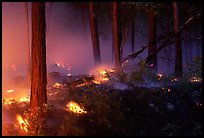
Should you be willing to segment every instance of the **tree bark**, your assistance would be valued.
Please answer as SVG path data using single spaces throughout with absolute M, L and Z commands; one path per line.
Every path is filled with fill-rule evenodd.
M 95 14 L 94 9 L 94 4 L 93 2 L 89 2 L 89 9 L 90 21 L 90 25 L 92 40 L 93 48 L 93 52 L 95 65 L 100 64 L 101 60 L 100 52 L 99 41 L 98 36 L 97 23 Z
M 43 2 L 32 2 L 32 54 L 31 52 L 32 60 L 32 67 L 31 86 L 31 92 L 30 103 L 31 109 L 35 109 L 37 107 L 42 107 L 44 103 L 45 105 L 47 102 L 47 90 L 46 92 L 47 78 L 46 59 L 46 32 L 45 34 L 46 29 L 45 10 L 45 3 Z
M 151 7 L 148 12 L 148 35 L 149 43 L 154 40 L 156 39 L 156 17 L 155 12 Z M 149 63 L 149 65 L 153 65 L 152 68 L 156 73 L 157 69 L 157 55 L 154 55 L 154 56 Z M 153 44 L 152 42 L 148 49 L 148 56 L 155 52 L 157 48 L 157 44 L 155 41 Z
M 120 59 L 121 61 L 120 56 L 120 47 L 119 32 L 118 18 L 117 11 L 117 4 L 118 3 L 114 2 L 112 4 L 112 32 L 113 46 L 115 49 L 115 58 L 116 66 L 120 66 Z
M 26 30 L 27 32 L 26 39 L 27 41 L 26 46 L 27 44 L 26 48 L 26 52 L 27 58 L 26 57 L 27 61 L 27 79 L 28 87 L 30 90 L 31 84 L 31 58 L 30 51 L 31 53 L 30 48 L 30 40 L 29 25 L 29 21 L 28 10 L 28 6 L 27 2 L 23 3 L 25 4 L 25 8 L 26 18 L 26 28 L 27 26 Z
M 181 42 L 180 38 L 181 40 L 181 36 L 180 32 L 176 34 L 176 38 L 175 47 L 176 45 L 175 52 L 175 74 L 177 77 L 181 77 L 182 75 L 182 51 Z M 177 2 L 173 2 L 173 6 L 174 22 L 174 31 L 175 33 L 179 31 L 179 19 L 178 6 Z

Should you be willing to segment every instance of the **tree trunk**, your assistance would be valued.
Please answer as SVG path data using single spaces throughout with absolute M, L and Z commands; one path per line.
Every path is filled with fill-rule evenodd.
M 30 40 L 29 25 L 29 21 L 28 10 L 28 6 L 27 2 L 23 3 L 25 4 L 25 8 L 26 18 L 26 23 L 27 31 L 26 29 L 27 33 L 26 38 L 27 41 L 26 46 L 27 44 L 26 48 L 26 52 L 27 58 L 26 57 L 27 61 L 27 79 L 28 87 L 30 90 L 31 84 L 31 60 L 30 51 L 31 53 L 30 48 Z
M 180 32 L 176 35 L 176 39 L 175 46 L 176 44 L 175 55 L 175 74 L 177 77 L 181 77 L 182 75 L 182 54 L 181 39 L 180 41 L 181 36 Z M 174 29 L 175 33 L 179 31 L 179 18 L 178 7 L 177 2 L 173 2 L 173 6 L 174 22 Z
M 117 4 L 118 3 L 114 2 L 112 4 L 112 32 L 113 46 L 115 49 L 115 58 L 116 66 L 120 66 L 120 47 L 119 32 L 118 20 L 117 9 Z
M 132 15 L 131 26 L 132 31 L 130 32 L 132 32 L 131 37 L 132 37 L 131 42 L 131 53 L 134 53 L 134 35 L 135 37 L 134 30 L 134 15 Z
M 93 52 L 95 65 L 100 64 L 101 60 L 100 52 L 99 41 L 98 36 L 97 23 L 94 10 L 94 4 L 93 2 L 89 2 L 89 8 L 90 22 L 90 26 L 92 39 L 93 47 Z
M 156 17 L 155 12 L 151 7 L 148 12 L 148 35 L 149 43 L 154 40 L 156 39 Z M 157 55 L 155 55 L 151 60 L 149 63 L 149 67 L 151 64 L 151 66 L 154 72 L 155 71 L 156 73 L 157 69 Z M 155 52 L 157 48 L 156 42 L 153 43 L 152 42 L 148 49 L 148 56 Z
M 45 10 L 45 3 L 43 2 L 32 2 L 32 54 L 31 52 L 32 60 L 32 67 L 31 86 L 31 94 L 30 101 L 31 109 L 35 109 L 37 107 L 42 107 L 42 105 L 47 103 L 47 90 L 46 92 L 47 78 L 46 59 L 46 35 L 45 33 L 46 29 Z

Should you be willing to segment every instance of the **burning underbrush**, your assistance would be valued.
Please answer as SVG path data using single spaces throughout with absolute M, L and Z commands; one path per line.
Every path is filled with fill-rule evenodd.
M 34 114 L 29 108 L 29 97 L 18 99 L 19 98 L 9 99 L 9 96 L 17 94 L 18 90 L 14 88 L 7 89 L 7 98 L 3 97 L 2 100 L 3 128 L 2 126 L 3 135 L 22 135 L 26 136 L 35 135 L 58 136 L 78 136 L 101 135 L 118 135 L 122 136 L 135 135 L 202 135 L 201 126 L 201 111 L 202 103 L 201 99 L 202 93 L 202 85 L 197 82 L 186 81 L 185 79 L 177 78 L 173 76 L 167 76 L 161 73 L 155 74 L 133 69 L 128 71 L 124 69 L 116 70 L 104 67 L 93 70 L 87 75 L 67 75 L 56 71 L 48 74 L 48 83 L 47 88 L 48 104 L 34 111 L 42 110 L 45 116 L 39 120 L 39 114 Z M 152 87 L 146 87 L 147 80 L 151 80 Z M 152 81 L 157 83 L 157 85 L 153 85 Z M 58 65 L 63 68 L 65 67 Z M 145 74 L 144 76 L 140 74 Z

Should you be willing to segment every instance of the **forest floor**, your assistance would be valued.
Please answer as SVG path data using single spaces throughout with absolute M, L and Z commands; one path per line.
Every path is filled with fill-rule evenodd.
M 16 120 L 16 115 L 19 114 L 25 118 L 24 112 L 29 110 L 29 102 L 23 102 L 19 103 L 14 101 L 12 104 L 5 104 L 2 102 L 3 123 L 2 130 L 2 135 L 37 135 L 60 136 L 80 136 L 107 135 L 128 136 L 132 135 L 139 136 L 198 136 L 202 135 L 202 108 L 201 95 L 199 95 L 202 91 L 202 85 L 198 83 L 192 83 L 186 84 L 191 87 L 191 91 L 185 91 L 179 84 L 165 87 L 153 87 L 149 88 L 143 87 L 134 87 L 127 89 L 118 89 L 106 83 L 97 84 L 92 82 L 92 78 L 87 76 L 83 76 L 76 81 L 71 80 L 68 82 L 61 83 L 54 87 L 55 82 L 48 82 L 49 85 L 47 86 L 48 96 L 47 115 L 44 121 L 45 122 L 36 133 L 35 129 L 37 124 L 24 121 L 24 126 L 20 126 Z M 79 113 L 74 112 L 67 106 L 69 102 L 77 103 L 81 108 Z M 51 76 L 56 77 L 56 73 Z M 28 130 L 26 132 L 24 127 Z M 76 111 L 78 109 L 74 107 Z

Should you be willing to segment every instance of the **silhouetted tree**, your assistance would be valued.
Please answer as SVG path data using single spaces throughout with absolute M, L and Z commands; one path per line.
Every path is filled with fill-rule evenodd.
M 99 44 L 98 33 L 97 26 L 97 22 L 95 14 L 94 4 L 93 2 L 89 2 L 89 8 L 90 22 L 90 26 L 92 39 L 93 49 L 94 60 L 95 64 L 99 64 L 101 62 L 100 49 Z
M 147 15 L 148 13 L 148 41 L 149 43 L 154 40 L 156 39 L 156 17 L 154 9 L 151 6 L 150 9 L 149 8 Z M 152 42 L 148 49 L 148 56 L 155 52 L 157 48 L 156 41 L 153 43 Z M 152 64 L 153 65 L 152 68 L 154 71 L 157 71 L 157 55 L 155 55 L 151 60 L 149 63 L 150 66 Z
M 178 77 L 182 76 L 182 54 L 181 39 L 180 41 L 181 36 L 180 32 L 178 33 L 177 33 L 176 37 L 176 41 L 175 43 L 176 47 L 175 54 L 175 75 Z M 173 2 L 173 6 L 174 22 L 174 29 L 175 33 L 178 32 L 179 31 L 179 17 L 178 4 L 177 2 Z
M 112 4 L 112 32 L 113 46 L 115 49 L 115 58 L 116 66 L 120 66 L 120 59 L 121 61 L 120 56 L 120 47 L 119 32 L 118 19 L 118 15 L 117 11 L 118 13 L 117 4 L 118 3 L 114 2 Z

